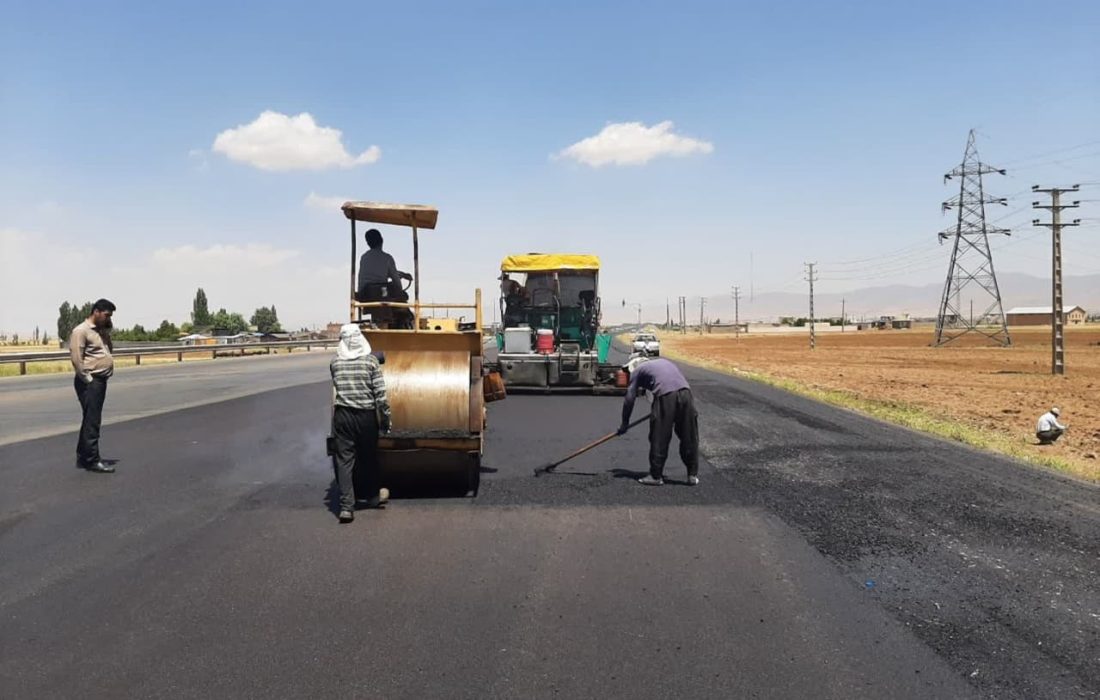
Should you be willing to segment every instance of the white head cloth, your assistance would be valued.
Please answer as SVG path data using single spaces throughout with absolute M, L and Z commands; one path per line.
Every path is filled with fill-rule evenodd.
M 625 366 L 626 371 L 632 374 L 634 373 L 638 366 L 648 361 L 650 358 L 644 355 L 641 355 L 630 359 Z
M 337 355 L 339 359 L 346 360 L 362 358 L 370 354 L 371 346 L 362 333 L 358 325 L 350 322 L 341 327 L 339 344 L 337 348 Z

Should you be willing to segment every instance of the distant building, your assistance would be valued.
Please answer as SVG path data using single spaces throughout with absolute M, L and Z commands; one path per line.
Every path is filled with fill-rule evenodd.
M 215 341 L 210 337 L 202 334 L 194 333 L 193 334 L 185 335 L 179 338 L 179 342 L 184 345 L 190 346 L 215 344 Z
M 324 336 L 329 339 L 338 339 L 340 335 L 340 331 L 342 324 L 335 322 L 331 322 L 326 325 Z
M 1010 309 L 1006 312 L 1007 326 L 1042 326 L 1051 324 L 1052 310 L 1051 306 L 1043 307 L 1017 307 Z M 1079 325 L 1085 323 L 1088 314 L 1082 307 L 1074 305 L 1063 305 L 1064 323 L 1068 325 Z

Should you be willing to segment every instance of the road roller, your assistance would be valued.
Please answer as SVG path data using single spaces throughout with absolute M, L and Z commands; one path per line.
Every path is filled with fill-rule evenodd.
M 420 295 L 420 231 L 436 229 L 438 209 L 422 205 L 352 201 L 342 204 L 342 212 L 350 223 L 351 259 L 349 320 L 359 325 L 373 350 L 384 352 L 383 374 L 391 407 L 393 430 L 379 438 L 379 456 L 383 484 L 396 496 L 411 493 L 423 494 L 463 492 L 473 497 L 478 490 L 485 423 L 485 376 L 483 352 L 481 289 L 477 289 L 472 303 L 422 303 Z M 376 284 L 379 289 L 360 289 L 357 284 L 357 226 L 362 223 L 392 226 L 411 233 L 413 269 L 411 298 L 405 293 Z M 491 387 L 502 384 L 497 376 L 487 378 Z M 499 391 L 489 391 L 489 398 L 501 398 Z M 451 318 L 453 312 L 470 314 Z

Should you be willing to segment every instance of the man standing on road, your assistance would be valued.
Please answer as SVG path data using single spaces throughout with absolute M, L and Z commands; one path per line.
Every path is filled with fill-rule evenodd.
M 1063 434 L 1068 427 L 1057 421 L 1061 410 L 1057 407 L 1052 407 L 1049 412 L 1042 415 L 1038 421 L 1036 431 L 1036 437 L 1040 440 L 1039 445 L 1050 445 L 1057 441 Z
M 381 488 L 377 450 L 379 433 L 388 433 L 391 428 L 391 413 L 384 380 L 378 358 L 371 354 L 371 348 L 357 324 L 351 323 L 342 326 L 336 356 L 329 365 L 335 390 L 335 403 L 332 424 L 336 476 L 340 491 L 340 509 L 338 517 L 341 523 L 353 522 L 356 496 L 366 499 L 369 507 L 376 507 L 388 498 L 388 492 Z
M 77 465 L 89 471 L 100 473 L 114 473 L 115 467 L 102 461 L 99 450 L 99 441 L 103 406 L 105 399 L 108 380 L 113 373 L 112 346 L 110 332 L 115 305 L 107 299 L 99 299 L 93 304 L 91 316 L 74 328 L 69 339 L 71 361 L 75 371 L 74 386 L 82 411 L 82 422 L 77 445 Z
M 663 485 L 663 472 L 673 431 L 679 439 L 679 454 L 688 471 L 688 483 L 693 486 L 698 485 L 698 415 L 693 402 L 693 396 L 688 383 L 675 364 L 666 359 L 650 359 L 638 357 L 629 361 L 624 368 L 629 373 L 630 379 L 622 410 L 622 422 L 617 432 L 620 436 L 627 431 L 638 392 L 647 390 L 653 393 L 649 431 L 649 475 L 638 479 L 639 483 L 646 485 Z

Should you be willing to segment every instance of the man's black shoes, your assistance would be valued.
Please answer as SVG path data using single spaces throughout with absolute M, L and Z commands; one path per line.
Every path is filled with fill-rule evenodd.
M 91 472 L 102 473 L 113 473 L 116 471 L 115 467 L 103 461 L 97 461 L 90 463 L 80 463 L 81 468 Z

